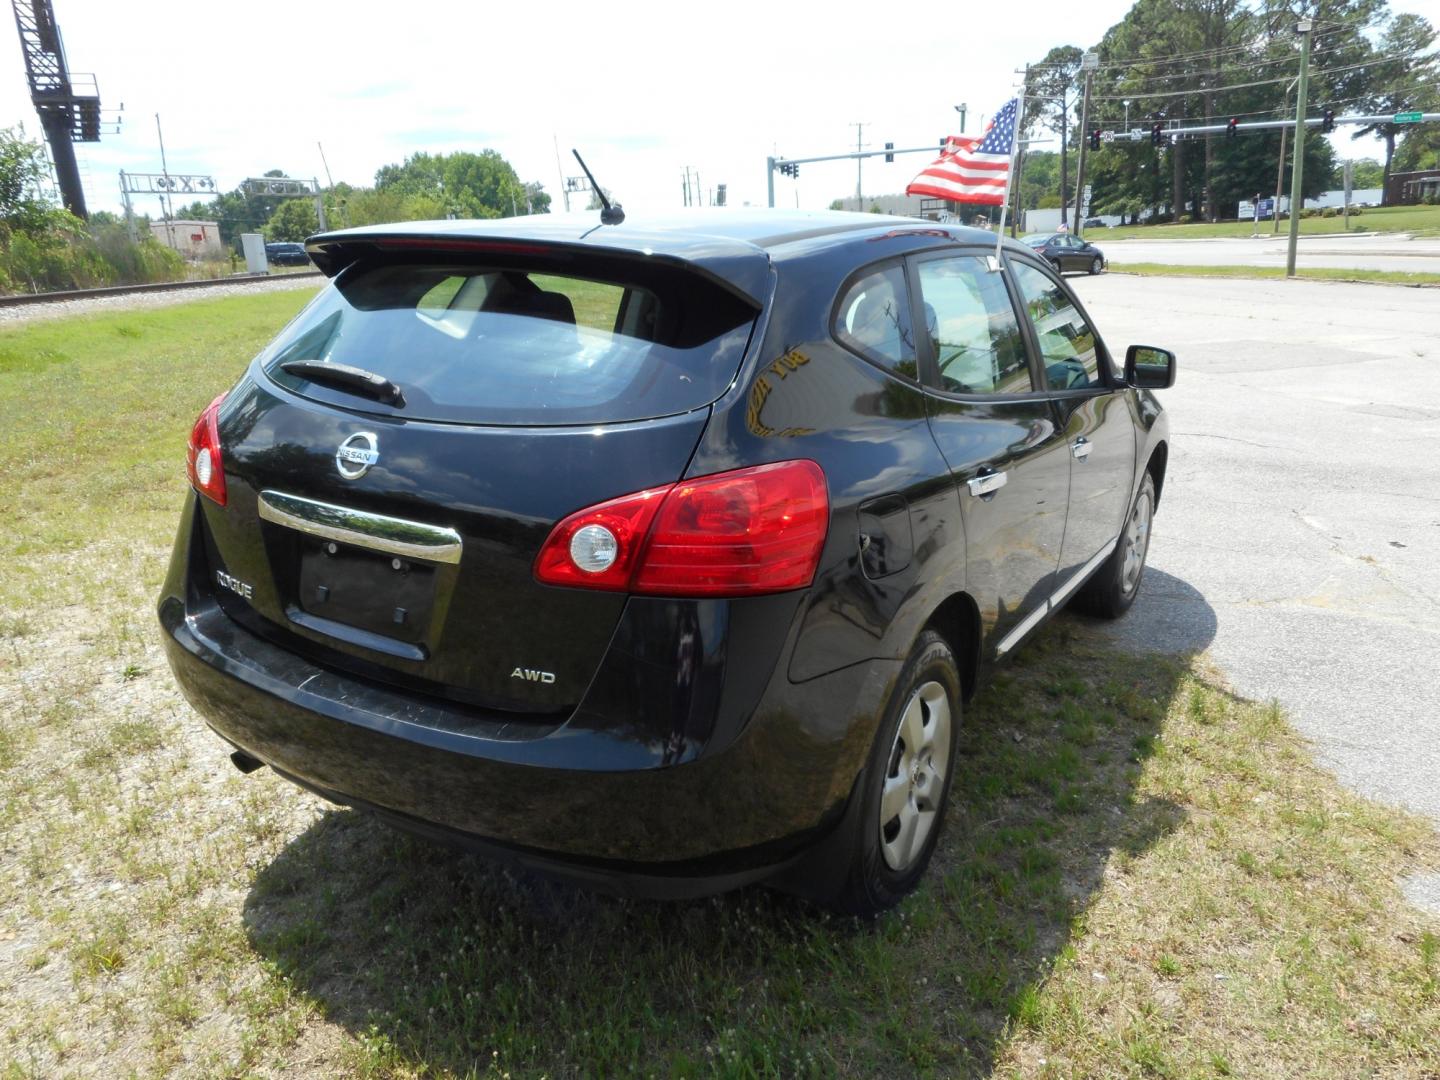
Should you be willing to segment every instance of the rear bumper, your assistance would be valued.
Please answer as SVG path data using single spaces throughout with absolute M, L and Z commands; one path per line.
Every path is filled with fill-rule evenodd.
M 539 870 L 638 895 L 685 896 L 732 888 L 790 866 L 840 821 L 898 664 L 861 664 L 803 684 L 790 684 L 778 664 L 747 723 L 729 743 L 675 765 L 634 742 L 634 734 L 578 727 L 574 718 L 557 726 L 473 722 L 467 731 L 439 722 L 442 705 L 323 669 L 246 631 L 206 598 L 192 594 L 187 600 L 165 596 L 159 610 L 168 659 L 183 693 L 219 735 L 288 778 L 334 801 L 375 811 L 405 829 L 453 842 Z

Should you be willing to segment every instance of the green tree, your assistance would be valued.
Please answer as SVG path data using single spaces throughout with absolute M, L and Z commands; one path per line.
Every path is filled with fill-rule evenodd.
M 266 241 L 301 241 L 320 231 L 316 208 L 313 198 L 288 198 L 282 200 L 262 229 Z
M 32 229 L 44 227 L 50 220 L 54 207 L 42 196 L 42 188 L 49 175 L 44 148 L 38 141 L 27 139 L 22 132 L 14 128 L 0 129 L 0 221 L 14 229 Z
M 1077 82 L 1082 56 L 1082 50 L 1072 44 L 1051 48 L 1043 59 L 1029 68 L 1025 84 L 1025 94 L 1027 99 L 1021 131 L 1029 133 L 1040 127 L 1051 129 L 1060 137 L 1059 166 L 1059 192 L 1062 202 L 1062 220 L 1068 220 L 1068 147 L 1072 121 L 1071 113 L 1077 102 Z
M 1440 125 L 1430 124 L 1416 127 L 1406 134 L 1397 151 L 1393 163 L 1393 172 L 1406 172 L 1436 168 L 1440 168 Z
M 443 208 L 440 217 L 451 215 L 470 218 L 486 218 L 548 212 L 550 200 L 538 183 L 528 185 L 521 182 L 513 167 L 496 151 L 488 149 L 478 153 L 460 151 L 448 155 L 420 152 L 407 157 L 403 163 L 383 166 L 375 175 L 376 191 L 392 192 L 403 197 L 424 196 L 438 201 Z
M 1416 110 L 1429 111 L 1440 106 L 1440 52 L 1436 51 L 1436 31 L 1429 21 L 1417 15 L 1404 13 L 1394 17 L 1375 47 L 1375 52 L 1382 60 L 1365 69 L 1366 90 L 1358 105 L 1365 114 L 1380 115 Z M 1377 123 L 1358 128 L 1351 137 L 1358 139 L 1369 136 L 1381 139 L 1385 147 L 1384 163 L 1381 186 L 1387 189 L 1398 138 L 1406 137 L 1409 125 Z

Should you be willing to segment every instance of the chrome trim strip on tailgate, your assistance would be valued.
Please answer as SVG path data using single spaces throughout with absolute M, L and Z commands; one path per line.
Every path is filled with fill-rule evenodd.
M 388 554 L 454 565 L 460 561 L 462 546 L 461 536 L 455 530 L 320 502 L 272 490 L 260 492 L 258 503 L 259 515 L 262 519 L 321 538 L 349 544 Z

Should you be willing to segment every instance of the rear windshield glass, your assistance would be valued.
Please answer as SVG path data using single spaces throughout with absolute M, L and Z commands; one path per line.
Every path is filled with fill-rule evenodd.
M 690 411 L 716 400 L 736 376 L 757 311 L 713 282 L 672 267 L 580 275 L 570 268 L 406 263 L 352 267 L 338 276 L 262 354 L 259 361 L 272 379 L 303 395 L 352 409 L 419 419 L 505 425 L 561 425 L 635 420 Z M 296 360 L 348 365 L 386 378 L 400 388 L 405 402 L 397 407 L 281 368 Z

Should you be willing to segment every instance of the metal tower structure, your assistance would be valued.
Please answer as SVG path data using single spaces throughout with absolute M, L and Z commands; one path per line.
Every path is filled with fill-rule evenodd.
M 31 95 L 45 133 L 64 205 L 70 212 L 83 219 L 88 216 L 73 143 L 99 141 L 101 121 L 100 100 L 93 76 L 74 76 L 68 69 L 61 37 L 50 0 L 11 0 L 24 55 Z

